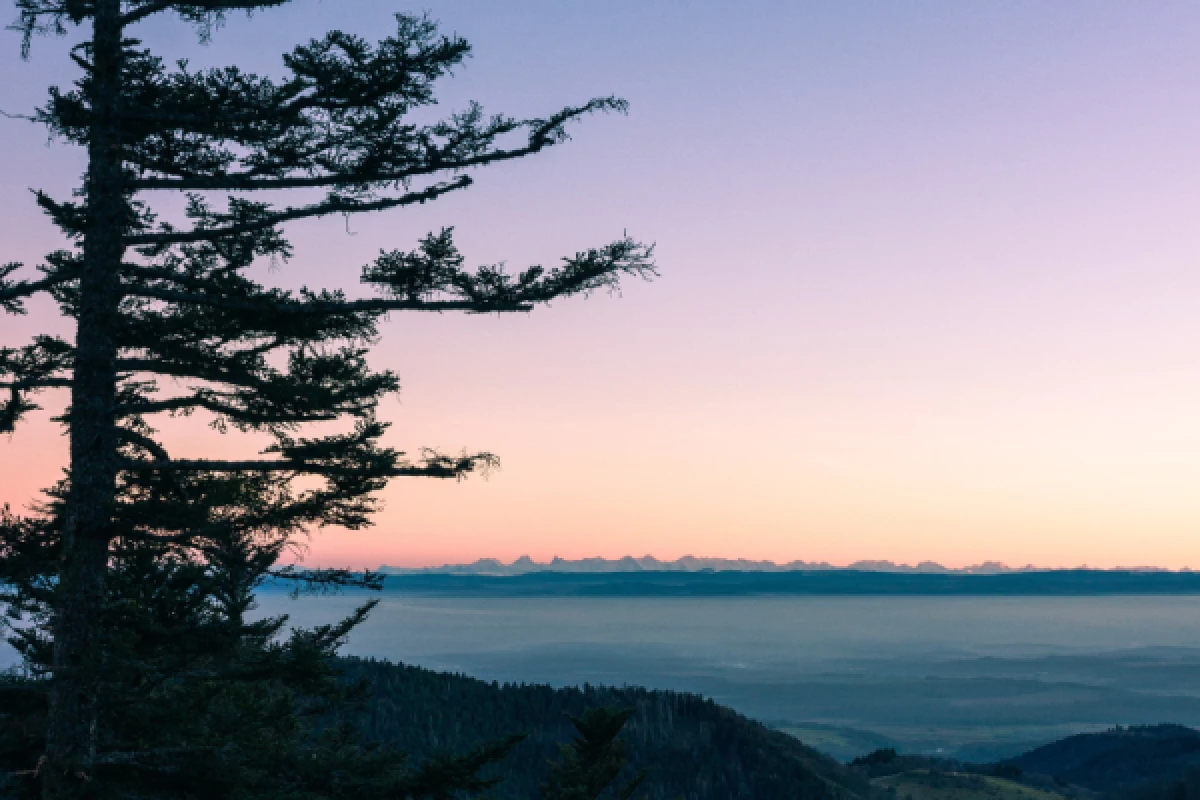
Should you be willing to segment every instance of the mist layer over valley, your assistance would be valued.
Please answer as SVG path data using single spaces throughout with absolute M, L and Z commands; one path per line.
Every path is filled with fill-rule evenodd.
M 1200 596 L 1025 597 L 929 596 L 522 597 L 430 595 L 390 588 L 366 623 L 351 636 L 345 652 L 467 674 L 490 681 L 565 685 L 635 685 L 700 693 L 789 732 L 843 760 L 883 746 L 981 761 L 1002 758 L 1069 734 L 1123 725 L 1169 722 L 1200 726 Z M 288 613 L 297 626 L 333 621 L 366 599 L 361 595 L 291 599 L 283 592 L 266 591 L 260 598 L 260 613 Z

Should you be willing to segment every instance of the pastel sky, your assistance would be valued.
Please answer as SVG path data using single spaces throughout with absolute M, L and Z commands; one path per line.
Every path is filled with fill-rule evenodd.
M 422 7 L 475 45 L 475 57 L 442 91 L 447 110 L 477 98 L 492 110 L 535 116 L 596 95 L 616 93 L 631 101 L 629 117 L 596 118 L 574 130 L 576 140 L 541 157 L 479 173 L 477 188 L 414 211 L 294 226 L 297 257 L 270 277 L 285 284 L 354 286 L 360 266 L 381 248 L 408 247 L 425 231 L 452 224 L 471 262 L 543 263 L 622 234 L 657 242 L 661 280 L 627 285 L 620 296 L 565 300 L 524 318 L 398 317 L 386 324 L 375 362 L 400 372 L 405 390 L 384 409 L 395 445 L 493 450 L 504 467 L 485 482 L 395 481 L 374 530 L 317 535 L 305 561 L 324 565 L 433 564 L 488 556 L 695 555 L 847 562 L 858 559 L 1200 567 L 1200 47 L 1200 5 L 1189 2 L 791 2 L 427 0 Z M 178 22 L 147 25 L 144 38 L 167 57 L 277 71 L 279 52 L 335 26 L 376 37 L 389 29 L 395 2 L 298 0 L 285 9 L 233 20 L 204 47 Z M 80 154 L 25 123 L 0 118 L 0 260 L 33 260 L 61 244 L 24 189 L 68 190 L 81 169 Z M 21 506 L 59 473 L 66 445 L 45 412 L 0 444 L 0 500 Z M 62 40 L 40 40 L 22 63 L 15 34 L 0 36 L 0 110 L 28 111 L 51 83 L 71 80 Z M 241 451 L 245 444 L 192 428 L 177 431 L 174 449 Z M 0 341 L 14 345 L 48 324 L 44 306 L 25 318 L 0 317 Z

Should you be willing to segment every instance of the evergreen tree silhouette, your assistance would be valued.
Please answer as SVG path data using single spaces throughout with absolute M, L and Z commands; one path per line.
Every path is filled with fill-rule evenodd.
M 543 800 L 599 800 L 602 796 L 618 800 L 630 800 L 646 777 L 645 770 L 618 785 L 614 783 L 626 767 L 628 746 L 618 736 L 635 709 L 631 708 L 623 709 L 596 708 L 587 710 L 581 717 L 568 717 L 577 731 L 577 737 L 568 745 L 562 745 L 560 760 L 550 765 L 550 774 L 541 787 Z
M 209 36 L 224 14 L 286 5 L 287 0 L 16 0 L 26 56 L 36 34 L 85 32 L 70 54 L 83 75 L 72 88 L 51 90 L 47 104 L 31 116 L 58 138 L 87 149 L 87 169 L 74 199 L 36 192 L 36 200 L 70 242 L 27 275 L 20 264 L 0 265 L 0 306 L 18 314 L 26 297 L 48 293 L 74 325 L 73 338 L 42 334 L 26 345 L 0 348 L 0 432 L 13 430 L 43 389 L 68 389 L 69 468 L 36 515 L 0 519 L 0 583 L 23 668 L 0 685 L 5 770 L 11 791 L 31 797 L 441 797 L 482 786 L 477 769 L 501 756 L 511 742 L 409 770 L 398 753 L 357 744 L 347 730 L 318 730 L 306 721 L 353 694 L 339 684 L 328 660 L 371 604 L 338 625 L 288 633 L 284 619 L 250 619 L 255 591 L 267 581 L 292 581 L 301 591 L 380 585 L 379 576 L 281 565 L 296 537 L 315 527 L 360 528 L 369 524 L 377 493 L 393 476 L 460 478 L 496 464 L 492 454 L 423 452 L 414 459 L 381 443 L 380 399 L 398 388 L 395 374 L 370 370 L 366 357 L 382 315 L 395 311 L 520 312 L 559 297 L 615 287 L 622 276 L 652 277 L 652 249 L 627 237 L 513 274 L 498 265 L 467 269 L 449 228 L 431 233 L 409 250 L 386 250 L 360 272 L 369 296 L 355 299 L 336 289 L 268 289 L 249 275 L 252 264 L 293 254 L 281 225 L 305 219 L 404 208 L 469 187 L 478 168 L 531 155 L 567 140 L 567 125 L 591 113 L 626 109 L 622 100 L 603 97 L 535 120 L 486 115 L 477 104 L 432 123 L 414 118 L 434 102 L 434 84 L 469 55 L 465 40 L 441 35 L 426 17 L 397 15 L 395 33 L 376 44 L 335 30 L 283 55 L 284 77 L 273 79 L 229 67 L 205 70 L 164 62 L 135 37 L 142 21 L 171 14 Z M 165 415 L 207 415 L 217 431 L 264 435 L 271 442 L 255 457 L 210 460 L 176 452 L 155 428 Z M 160 217 L 152 202 L 164 195 L 183 196 L 186 209 L 180 218 Z

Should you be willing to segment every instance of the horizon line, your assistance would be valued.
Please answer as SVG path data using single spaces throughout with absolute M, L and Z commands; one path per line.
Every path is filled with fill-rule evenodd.
M 1042 572 L 1072 570 L 1085 570 L 1115 572 L 1163 572 L 1186 573 L 1194 571 L 1188 566 L 1173 568 L 1150 565 L 1099 567 L 1083 564 L 1072 566 L 1044 566 L 1029 564 L 1014 567 L 1000 561 L 988 560 L 961 567 L 949 567 L 932 560 L 923 560 L 912 564 L 881 559 L 861 559 L 845 564 L 797 559 L 782 561 L 767 559 L 731 558 L 686 554 L 675 559 L 662 559 L 648 554 L 641 556 L 627 555 L 615 558 L 596 556 L 568 559 L 556 555 L 545 561 L 538 561 L 525 553 L 507 563 L 496 557 L 481 557 L 472 562 L 448 563 L 409 567 L 384 564 L 377 568 L 379 572 L 410 573 L 464 571 L 477 572 L 488 568 L 509 571 L 547 571 L 554 566 L 591 567 L 627 567 L 639 571 L 653 571 L 653 567 L 671 567 L 688 571 L 723 568 L 745 571 L 846 570 L 885 572 L 912 572 L 978 574 L 997 574 L 1017 572 Z

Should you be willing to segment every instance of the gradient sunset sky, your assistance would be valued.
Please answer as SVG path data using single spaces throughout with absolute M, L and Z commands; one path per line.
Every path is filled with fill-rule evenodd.
M 595 118 L 573 129 L 574 141 L 539 157 L 477 173 L 477 187 L 416 210 L 290 227 L 298 256 L 269 275 L 278 283 L 355 287 L 359 268 L 381 248 L 410 247 L 423 232 L 453 224 L 469 262 L 544 263 L 623 234 L 656 243 L 662 278 L 518 317 L 397 316 L 385 325 L 375 364 L 399 371 L 405 390 L 383 408 L 395 446 L 490 449 L 504 467 L 485 482 L 394 481 L 374 530 L 317 535 L 305 560 L 312 565 L 425 565 L 494 556 L 695 555 L 847 562 L 864 558 L 963 565 L 993 558 L 1011 564 L 1200 566 L 1200 5 L 1192 2 L 718 2 L 429 0 L 416 8 L 378 0 L 298 0 L 284 9 L 233 19 L 205 47 L 178 21 L 149 24 L 143 35 L 164 57 L 278 72 L 279 53 L 334 26 L 375 38 L 390 31 L 393 11 L 423 9 L 475 45 L 475 56 L 441 91 L 446 111 L 478 98 L 486 109 L 531 117 L 610 92 L 630 100 L 630 116 Z M 25 188 L 68 194 L 82 168 L 81 154 L 26 123 L 0 118 L 0 261 L 34 261 L 62 243 Z M 58 476 L 67 449 L 47 410 L 0 444 L 0 500 L 21 507 Z M 0 110 L 25 112 L 43 99 L 45 86 L 73 79 L 64 40 L 42 39 L 23 63 L 16 33 L 2 35 Z M 243 452 L 246 442 L 195 426 L 178 428 L 175 452 Z M 0 317 L 0 342 L 15 345 L 48 326 L 50 308 L 35 304 L 27 317 Z

